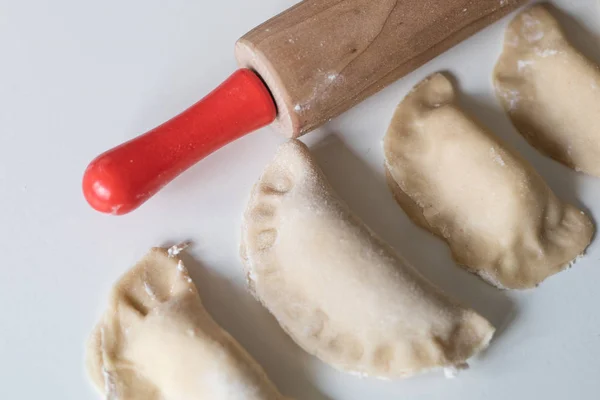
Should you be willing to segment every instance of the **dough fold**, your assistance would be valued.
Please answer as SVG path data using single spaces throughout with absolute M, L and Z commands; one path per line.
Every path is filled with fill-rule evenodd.
M 166 249 L 155 248 L 132 269 L 122 277 L 113 289 L 108 309 L 89 340 L 87 354 L 87 367 L 90 378 L 107 400 L 188 400 L 208 399 L 221 400 L 285 400 L 269 380 L 263 370 L 241 346 L 213 320 L 204 307 L 193 283 L 181 261 L 173 254 L 169 255 Z
M 564 269 L 586 250 L 594 233 L 593 223 L 583 212 L 559 200 L 542 178 L 530 164 L 466 114 L 459 108 L 452 83 L 441 74 L 436 74 L 419 84 L 398 106 L 384 141 L 384 147 L 389 184 L 398 202 L 415 223 L 449 243 L 455 261 L 497 287 L 515 289 L 525 289 L 534 287 L 550 276 Z
M 495 330 L 483 317 L 446 296 L 423 277 L 359 220 L 333 191 L 304 144 L 297 140 L 282 145 L 254 188 L 243 220 L 242 253 L 250 288 L 254 295 L 275 317 L 283 328 L 300 347 L 340 370 L 365 376 L 391 379 L 409 376 L 435 368 L 463 367 L 466 360 L 487 346 Z
M 507 29 L 503 52 L 495 68 L 494 79 L 497 95 L 514 124 L 530 144 L 546 155 L 573 169 L 600 177 L 600 68 L 575 49 L 567 40 L 558 22 L 550 13 L 547 5 L 536 5 L 517 16 Z

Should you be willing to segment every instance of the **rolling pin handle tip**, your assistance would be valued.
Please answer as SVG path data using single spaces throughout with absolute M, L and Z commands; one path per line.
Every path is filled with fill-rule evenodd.
M 147 133 L 102 154 L 92 161 L 84 173 L 83 184 L 84 197 L 93 208 L 101 212 L 116 215 L 123 215 L 137 208 L 180 174 L 199 161 L 223 146 L 253 131 L 269 124 L 276 118 L 277 110 L 269 90 L 255 73 L 247 69 L 240 69 L 203 99 L 179 115 Z

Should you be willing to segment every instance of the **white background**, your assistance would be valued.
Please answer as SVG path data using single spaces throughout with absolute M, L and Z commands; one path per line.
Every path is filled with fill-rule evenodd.
M 413 226 L 392 199 L 383 179 L 381 141 L 395 106 L 415 83 L 434 71 L 448 70 L 460 80 L 464 106 L 529 159 L 561 197 L 583 206 L 597 218 L 600 214 L 600 180 L 581 176 L 538 154 L 515 132 L 493 96 L 490 76 L 501 47 L 506 19 L 465 42 L 304 139 L 312 147 L 326 174 L 345 201 L 375 230 L 442 288 L 476 308 L 500 329 L 490 349 L 457 380 L 445 380 L 440 373 L 392 383 L 359 379 L 336 372 L 300 350 L 246 291 L 238 253 L 240 219 L 251 187 L 283 139 L 267 128 L 226 147 L 187 172 L 140 209 L 124 217 L 105 216 L 92 211 L 81 196 L 80 181 L 86 165 L 97 154 L 159 124 L 195 102 L 236 69 L 232 48 L 236 39 L 258 23 L 294 4 L 293 0 L 113 0 L 91 1 L 69 0 L 0 0 L 0 319 L 0 399 L 93 399 L 97 396 L 84 375 L 84 342 L 104 307 L 111 284 L 152 246 L 192 239 L 195 243 L 186 260 L 207 307 L 218 321 L 256 357 L 284 393 L 299 400 L 408 399 L 480 400 L 531 399 L 600 399 L 600 246 L 597 242 L 576 267 L 549 280 L 534 292 L 500 292 L 454 266 L 444 244 Z M 595 60 L 600 60 L 600 8 L 593 0 L 554 1 L 571 16 L 562 18 L 573 41 Z

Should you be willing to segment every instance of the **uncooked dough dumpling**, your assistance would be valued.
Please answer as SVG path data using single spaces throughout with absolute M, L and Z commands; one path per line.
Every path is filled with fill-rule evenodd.
M 343 371 L 380 378 L 399 378 L 441 367 L 464 367 L 466 360 L 487 346 L 495 330 L 484 318 L 441 293 L 361 222 L 336 195 L 304 145 L 296 140 L 282 145 L 253 190 L 243 222 L 242 252 L 251 291 L 274 316 L 296 343 L 309 353 Z
M 118 282 L 112 292 L 108 309 L 90 339 L 87 355 L 88 372 L 92 380 L 106 398 L 110 400 L 283 400 L 284 398 L 269 380 L 262 369 L 240 345 L 213 320 L 203 306 L 195 287 L 185 268 L 173 252 L 169 253 L 164 249 L 155 248 Z
M 388 180 L 397 200 L 414 222 L 445 240 L 450 245 L 455 261 L 499 288 L 524 289 L 534 287 L 550 276 L 568 267 L 570 263 L 584 252 L 591 240 L 594 230 L 591 220 L 581 211 L 559 200 L 532 166 L 467 115 L 459 108 L 452 83 L 441 74 L 436 74 L 418 85 L 397 108 L 384 142 Z
M 507 30 L 503 53 L 496 67 L 494 77 L 497 94 L 514 124 L 529 143 L 550 157 L 576 170 L 600 177 L 600 68 L 576 50 L 567 40 L 559 24 L 548 11 L 547 6 L 537 5 L 518 15 Z

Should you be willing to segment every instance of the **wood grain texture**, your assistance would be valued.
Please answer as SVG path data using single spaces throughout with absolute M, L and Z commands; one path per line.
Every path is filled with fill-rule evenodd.
M 272 91 L 278 106 L 278 123 L 285 136 L 297 137 L 314 129 L 360 102 L 525 3 L 529 0 L 305 0 L 254 29 L 241 38 L 236 45 L 236 55 L 241 66 L 252 68 L 260 74 Z

